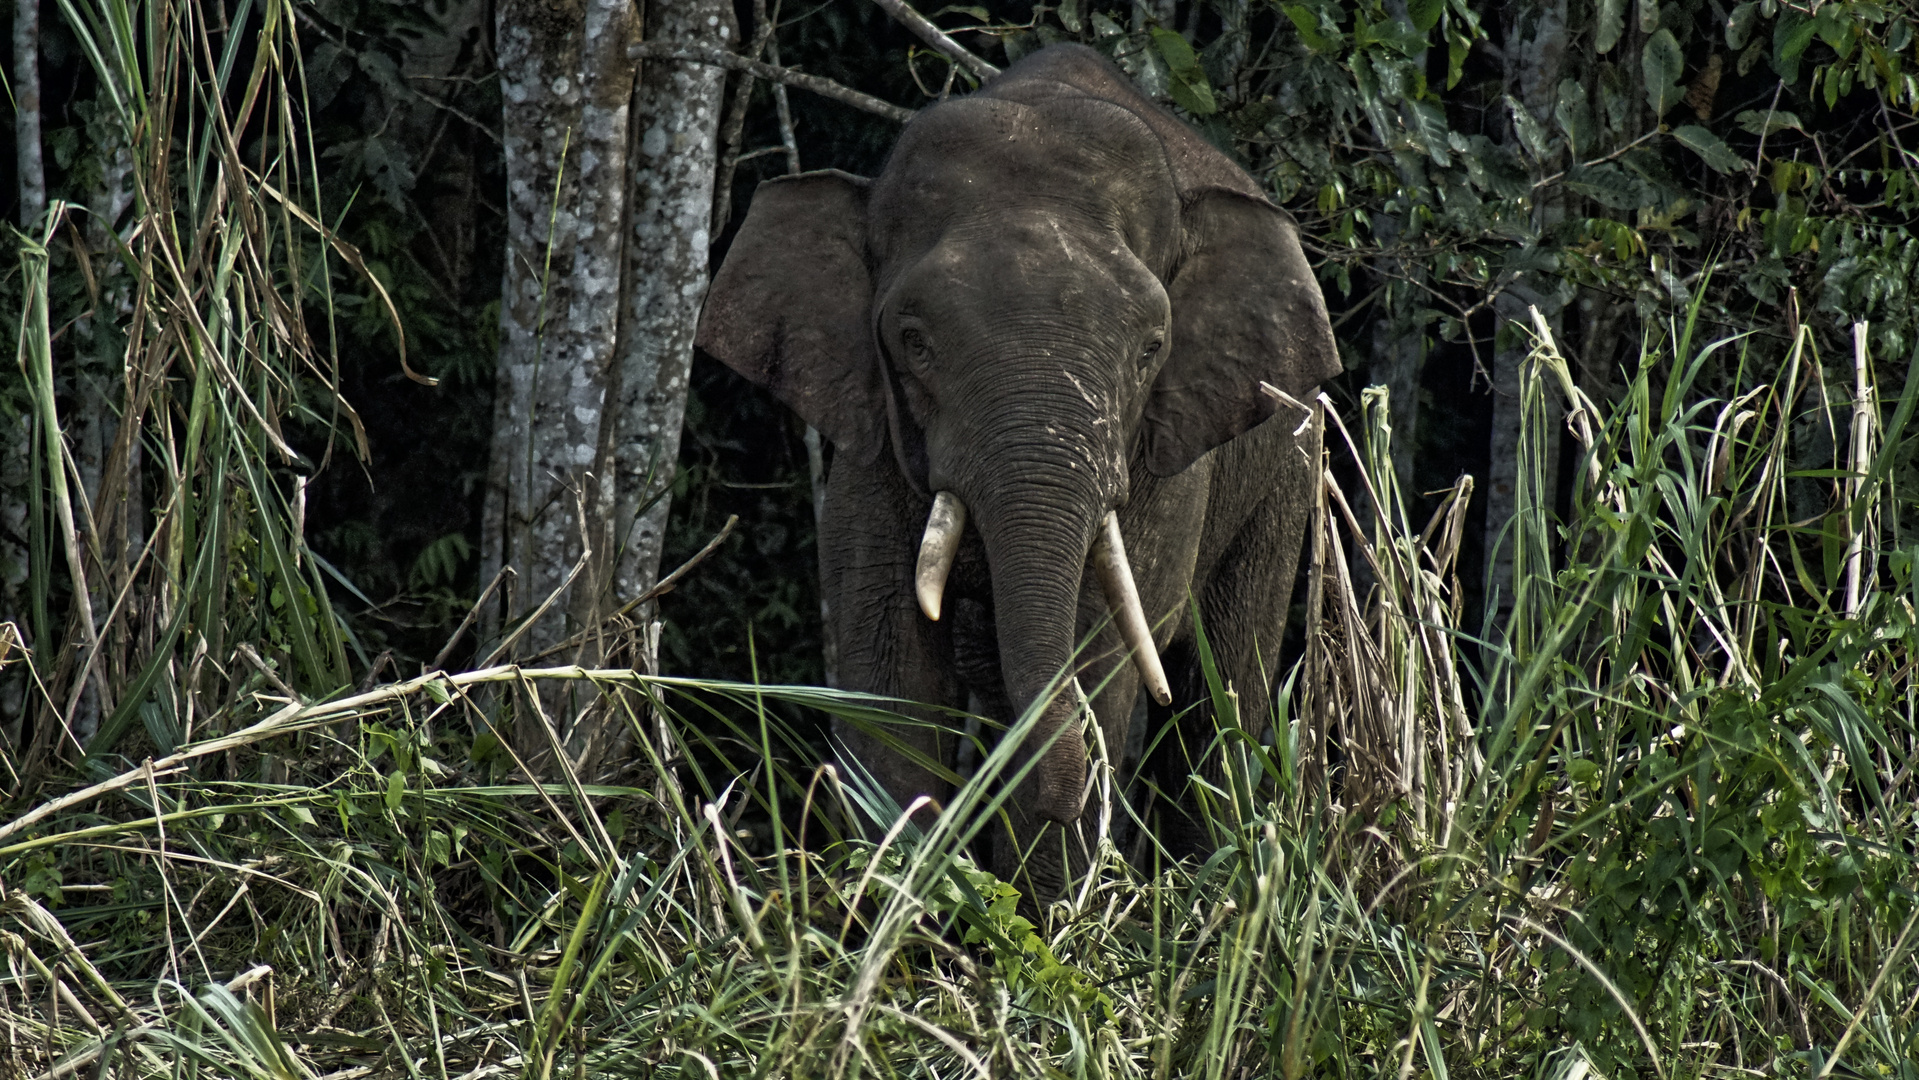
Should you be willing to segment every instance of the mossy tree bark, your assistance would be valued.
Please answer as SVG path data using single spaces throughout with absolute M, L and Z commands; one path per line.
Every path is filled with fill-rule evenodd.
M 719 0 L 634 5 L 630 0 L 574 0 L 569 4 L 505 0 L 497 14 L 508 188 L 508 256 L 502 306 L 492 457 L 483 523 L 482 580 L 508 565 L 517 572 L 490 616 L 493 642 L 512 641 L 508 655 L 598 666 L 617 648 L 599 629 L 620 603 L 643 592 L 656 579 L 683 417 L 694 329 L 705 286 L 723 69 L 673 61 L 636 62 L 632 48 L 643 38 L 728 48 L 735 37 L 731 10 Z M 556 740 L 537 726 L 549 722 L 576 766 L 591 768 L 619 720 L 602 712 L 578 715 L 587 703 L 555 698 L 515 728 L 520 752 L 539 771 Z M 637 664 L 651 667 L 650 634 L 642 634 Z
M 495 637 L 527 618 L 564 587 L 581 558 L 583 538 L 603 532 L 612 479 L 599 465 L 608 383 L 615 366 L 621 262 L 620 230 L 625 206 L 631 104 L 636 67 L 627 52 L 640 33 L 630 0 L 502 0 L 496 15 L 508 197 L 508 249 L 503 286 L 493 439 L 482 538 L 483 581 L 505 564 L 517 572 L 490 616 Z M 597 599 L 590 588 L 578 589 L 590 605 L 585 611 L 564 598 L 548 607 L 513 645 L 518 656 L 537 652 L 561 642 Z
M 670 502 L 665 493 L 675 477 L 697 318 L 708 280 L 708 255 L 725 72 L 719 67 L 653 59 L 644 64 L 637 90 L 632 200 L 625 266 L 628 285 L 620 313 L 623 324 L 618 357 L 618 393 L 612 414 L 612 457 L 618 492 L 612 520 L 619 526 L 611 567 L 612 594 L 624 601 L 642 593 L 657 578 Z M 730 48 L 737 37 L 731 5 L 721 0 L 664 0 L 647 5 L 647 40 Z

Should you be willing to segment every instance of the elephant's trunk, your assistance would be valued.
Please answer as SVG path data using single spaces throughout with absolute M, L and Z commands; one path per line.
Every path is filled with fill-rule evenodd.
M 1029 774 L 1024 804 L 1038 818 L 1065 823 L 1078 818 L 1085 795 L 1086 748 L 1076 719 L 1073 695 L 1056 682 L 1073 660 L 1078 598 L 1088 554 L 1104 511 L 1091 492 L 1072 492 L 1070 482 L 1003 485 L 979 500 L 974 517 L 986 547 L 993 583 L 995 617 L 1003 676 L 1011 704 L 1022 711 L 1052 690 L 1028 746 L 1050 745 Z
M 1102 521 L 1088 557 L 1107 599 L 1109 611 L 1122 641 L 1134 661 L 1147 692 L 1161 705 L 1171 704 L 1170 688 L 1137 590 L 1115 512 L 1109 510 Z M 923 614 L 931 621 L 939 621 L 943 606 L 943 591 L 961 541 L 967 517 L 966 506 L 952 491 L 938 491 L 922 538 L 916 572 L 916 595 Z

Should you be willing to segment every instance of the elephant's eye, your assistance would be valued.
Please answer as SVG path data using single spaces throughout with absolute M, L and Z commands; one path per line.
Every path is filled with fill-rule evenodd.
M 900 337 L 906 359 L 915 368 L 925 368 L 930 362 L 930 346 L 924 333 L 917 327 L 909 326 L 902 329 Z
M 1163 347 L 1163 341 L 1156 339 L 1148 342 L 1143 348 L 1139 360 L 1140 366 L 1144 368 L 1150 366 Z

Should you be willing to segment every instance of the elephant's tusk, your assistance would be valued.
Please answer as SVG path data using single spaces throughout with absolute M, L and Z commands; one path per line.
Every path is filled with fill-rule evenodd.
M 1121 537 L 1116 512 L 1108 512 L 1091 552 L 1091 560 L 1106 596 L 1112 617 L 1126 647 L 1131 653 L 1147 690 L 1158 704 L 1169 705 L 1173 698 L 1140 600 Z
M 929 620 L 938 621 L 941 615 L 943 590 L 964 531 L 967 515 L 965 504 L 951 491 L 940 491 L 936 495 L 920 548 L 916 576 L 916 591 L 920 608 Z

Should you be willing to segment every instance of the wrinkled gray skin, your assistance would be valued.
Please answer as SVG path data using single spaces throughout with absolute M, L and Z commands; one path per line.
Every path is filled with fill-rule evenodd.
M 706 351 L 776 394 L 835 444 L 821 533 L 824 584 L 845 687 L 958 708 L 974 694 L 998 720 L 1012 720 L 1073 663 L 1076 644 L 1098 630 L 1076 671 L 1093 700 L 1108 749 L 1123 754 L 1139 688 L 1086 559 L 1103 515 L 1114 508 L 1175 697 L 1172 709 L 1153 708 L 1154 730 L 1178 708 L 1206 700 L 1187 604 L 1196 595 L 1221 674 L 1238 689 L 1243 724 L 1262 730 L 1320 446 L 1320 432 L 1257 391 L 1263 378 L 1305 401 L 1339 366 L 1323 303 L 1288 217 L 1224 156 L 1142 95 L 1091 49 L 1059 45 L 1021 60 L 972 95 L 927 108 L 909 124 L 876 181 L 823 171 L 764 183 L 708 297 L 698 341 Z M 1047 830 L 1087 818 L 1088 749 L 1067 693 L 1052 699 L 1035 738 L 1052 744 L 1011 802 L 1019 840 L 1065 835 L 1069 856 L 1091 830 Z M 915 561 L 934 491 L 954 491 L 971 513 L 939 623 L 922 615 L 914 596 Z M 903 806 L 922 793 L 944 800 L 949 786 L 930 770 L 848 726 L 836 734 Z M 1191 754 L 1208 746 L 1213 721 L 1201 707 L 1139 767 L 1166 792 L 1185 791 Z M 1059 894 L 1067 865 L 1056 854 L 1028 861 L 1022 883 L 1041 900 Z M 1162 815 L 1161 836 L 1179 854 L 1203 836 L 1190 814 Z M 951 765 L 956 739 L 933 728 L 907 739 L 925 759 Z M 994 862 L 1004 876 L 1015 868 L 1004 841 Z

